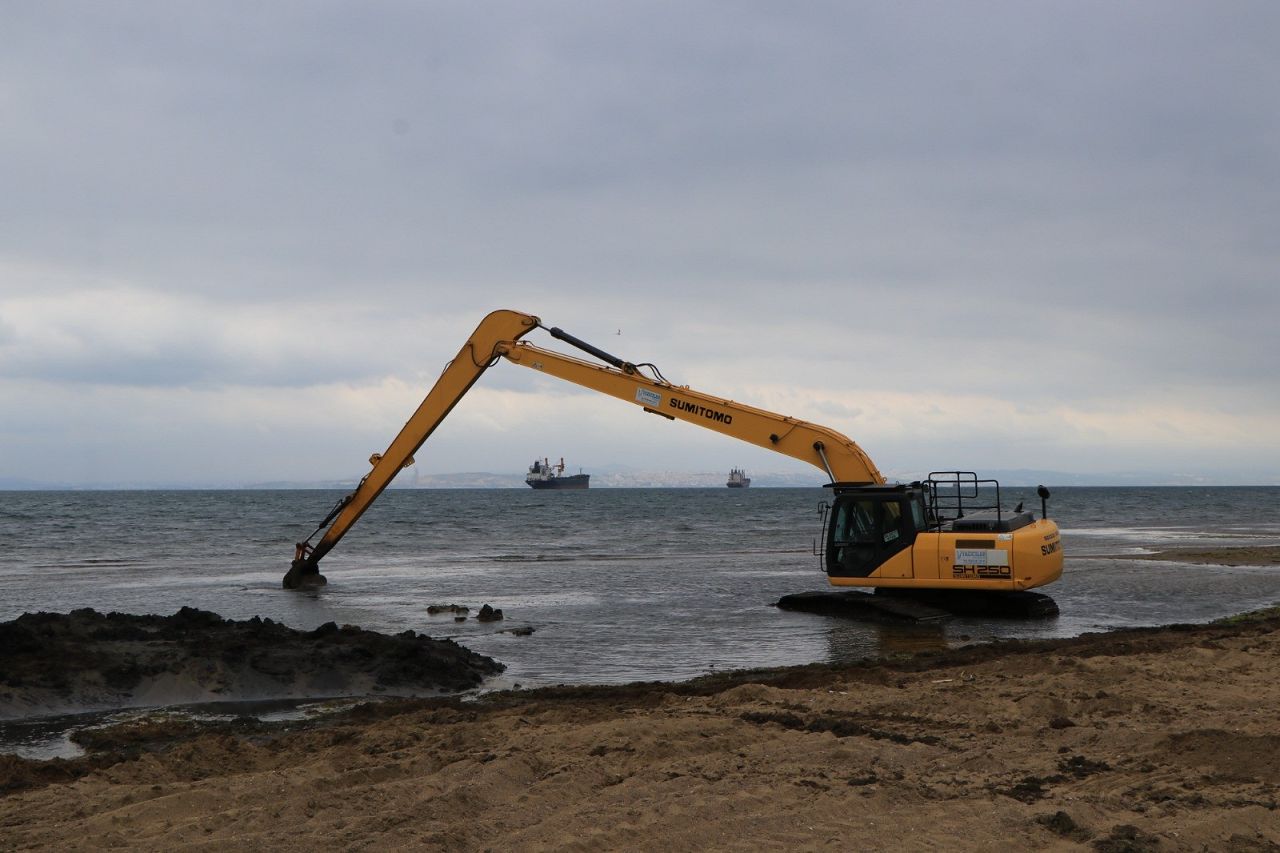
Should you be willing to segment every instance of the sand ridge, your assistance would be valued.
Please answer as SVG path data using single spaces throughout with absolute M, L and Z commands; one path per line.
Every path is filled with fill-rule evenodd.
M 1134 554 L 1114 555 L 1112 559 L 1129 559 L 1171 561 L 1198 564 L 1234 566 L 1269 566 L 1280 565 L 1280 546 L 1236 546 L 1201 548 L 1186 547 L 1167 549 L 1148 554 Z

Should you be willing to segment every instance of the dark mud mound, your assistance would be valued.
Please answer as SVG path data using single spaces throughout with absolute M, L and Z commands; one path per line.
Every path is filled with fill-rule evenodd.
M 253 699 L 380 695 L 427 695 L 468 690 L 504 668 L 500 663 L 446 640 L 438 640 L 409 631 L 393 636 L 330 623 L 310 632 L 296 631 L 269 619 L 227 620 L 207 611 L 184 608 L 172 616 L 103 614 L 87 608 L 66 614 L 36 613 L 0 625 L 0 720 L 90 710 Z

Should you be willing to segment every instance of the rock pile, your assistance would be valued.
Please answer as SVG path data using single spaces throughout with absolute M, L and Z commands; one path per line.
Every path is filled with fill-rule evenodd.
M 308 632 L 294 630 L 270 619 L 228 620 L 214 613 L 185 607 L 171 616 L 101 613 L 87 608 L 66 614 L 34 613 L 0 624 L 0 720 L 67 712 L 213 701 L 372 695 L 430 695 L 470 690 L 505 667 L 450 640 L 433 639 L 410 630 L 393 636 L 330 623 Z

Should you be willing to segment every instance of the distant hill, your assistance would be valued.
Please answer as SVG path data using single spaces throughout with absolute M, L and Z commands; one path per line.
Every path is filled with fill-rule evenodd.
M 1269 478 L 1264 475 L 1248 478 L 1212 477 L 1190 474 L 1123 472 L 1091 474 L 1029 469 L 978 471 L 980 478 L 997 480 L 1005 487 L 1050 486 L 1136 487 L 1155 486 L 1216 486 L 1280 484 L 1280 473 Z M 146 481 L 83 483 L 52 482 L 13 477 L 0 477 L 1 491 L 264 489 L 324 489 L 350 491 L 359 481 L 359 475 L 350 478 L 307 481 L 265 481 L 249 483 L 171 483 Z M 611 468 L 591 472 L 591 488 L 724 488 L 728 472 L 647 471 L 629 468 Z M 402 476 L 390 488 L 448 489 L 453 488 L 493 489 L 527 489 L 523 474 L 480 472 L 425 474 L 415 476 Z M 754 488 L 817 488 L 825 485 L 825 477 L 815 470 L 811 472 L 748 472 Z M 928 472 L 900 472 L 885 472 L 888 482 L 911 482 L 927 476 Z
M 993 469 L 976 472 L 980 478 L 998 480 L 1002 486 L 1065 486 L 1098 487 L 1215 486 L 1238 485 L 1245 478 L 1217 477 L 1189 474 L 1141 472 L 1076 473 L 1059 471 L 1028 469 Z M 893 481 L 908 482 L 926 477 L 928 472 L 913 474 L 904 474 L 891 477 Z M 1274 477 L 1270 482 L 1280 484 L 1280 477 Z

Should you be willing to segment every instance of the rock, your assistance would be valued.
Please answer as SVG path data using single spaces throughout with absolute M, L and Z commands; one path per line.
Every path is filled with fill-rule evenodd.
M 185 607 L 173 616 L 106 614 L 83 608 L 69 614 L 34 613 L 0 624 L 0 720 L 80 711 L 232 700 L 361 696 L 377 691 L 398 695 L 425 695 L 471 689 L 505 668 L 500 663 L 446 640 L 438 640 L 407 630 L 394 637 L 348 625 L 325 624 L 312 631 L 296 631 L 269 619 L 229 620 L 210 612 Z
M 504 618 L 502 610 L 493 608 L 489 604 L 484 604 L 476 617 L 478 621 L 485 622 L 499 621 Z

